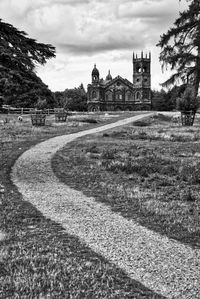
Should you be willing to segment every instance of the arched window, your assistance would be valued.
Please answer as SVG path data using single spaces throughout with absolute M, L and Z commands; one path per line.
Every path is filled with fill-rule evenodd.
M 122 96 L 122 92 L 121 91 L 117 91 L 116 93 L 116 97 L 115 97 L 117 101 L 121 101 L 123 97 Z
M 112 101 L 112 93 L 109 89 L 108 91 L 106 91 L 105 97 L 106 101 Z
M 96 98 L 97 94 L 96 95 L 96 91 L 92 91 L 92 98 Z
M 137 73 L 141 73 L 142 71 L 141 65 L 138 64 L 136 67 L 136 71 Z
M 144 66 L 143 68 L 143 72 L 146 73 L 147 71 L 147 66 Z
M 140 100 L 141 98 L 141 94 L 138 90 L 138 92 L 136 92 L 136 97 L 135 95 L 136 100 Z
M 126 93 L 126 98 L 125 96 L 126 101 L 131 101 L 133 99 L 131 91 L 128 90 Z

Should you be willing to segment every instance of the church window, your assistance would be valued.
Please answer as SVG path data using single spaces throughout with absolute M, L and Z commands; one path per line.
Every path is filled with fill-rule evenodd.
M 132 93 L 129 91 L 127 91 L 126 96 L 126 100 L 129 101 L 132 99 Z
M 145 67 L 147 66 L 143 67 L 143 72 L 147 72 L 147 67 Z
M 122 94 L 119 90 L 116 94 L 116 100 L 122 100 Z
M 136 92 L 136 100 L 140 100 L 141 98 L 141 93 L 140 92 Z
M 105 99 L 108 101 L 112 101 L 112 92 L 108 90 L 105 95 Z
M 92 94 L 92 98 L 96 98 L 96 91 L 93 91 Z
M 142 71 L 142 69 L 140 65 L 139 64 L 136 68 L 136 71 L 139 73 L 143 72 Z

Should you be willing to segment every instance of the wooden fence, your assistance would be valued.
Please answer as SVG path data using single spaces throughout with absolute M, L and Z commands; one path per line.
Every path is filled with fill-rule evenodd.
M 36 109 L 34 108 L 15 108 L 11 107 L 13 108 L 4 108 L 4 111 L 9 114 L 18 114 L 22 115 L 27 114 L 31 114 L 35 113 Z M 53 114 L 55 113 L 54 109 L 45 109 L 45 113 L 48 115 Z

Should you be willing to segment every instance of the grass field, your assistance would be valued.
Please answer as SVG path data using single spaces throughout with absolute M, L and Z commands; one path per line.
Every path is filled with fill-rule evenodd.
M 23 123 L 19 122 L 16 115 L 0 115 L 0 237 L 0 298 L 74 298 L 159 298 L 163 297 L 146 288 L 136 281 L 132 280 L 121 270 L 97 254 L 93 252 L 75 237 L 67 234 L 60 225 L 46 218 L 33 206 L 28 202 L 24 201 L 17 189 L 12 183 L 10 179 L 10 174 L 11 168 L 16 159 L 27 149 L 39 142 L 55 136 L 66 134 L 97 126 L 106 123 L 131 115 L 128 113 L 125 115 L 115 115 L 95 114 L 74 115 L 69 118 L 66 124 L 59 124 L 54 122 L 53 116 L 48 116 L 46 126 L 40 128 L 31 126 L 30 117 L 28 116 L 23 117 Z
M 87 195 L 110 206 L 113 211 L 121 213 L 124 217 L 132 219 L 154 231 L 194 247 L 200 248 L 200 128 L 200 119 L 197 118 L 193 127 L 182 127 L 177 124 L 173 124 L 170 116 L 159 114 L 153 117 L 138 121 L 130 125 L 77 140 L 69 144 L 55 155 L 52 164 L 54 171 L 60 180 L 74 188 L 82 191 Z

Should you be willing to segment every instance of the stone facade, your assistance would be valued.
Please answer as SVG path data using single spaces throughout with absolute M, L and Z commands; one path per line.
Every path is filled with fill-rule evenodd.
M 109 70 L 108 74 L 105 79 L 100 79 L 99 72 L 95 65 L 91 75 L 91 84 L 88 84 L 87 91 L 87 99 L 88 111 L 100 111 L 131 110 L 129 111 L 138 110 L 151 110 L 151 55 L 150 53 L 144 57 L 143 51 L 139 57 L 133 53 L 133 84 L 130 81 L 119 76 L 112 78 Z

